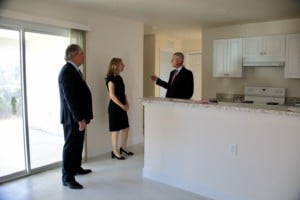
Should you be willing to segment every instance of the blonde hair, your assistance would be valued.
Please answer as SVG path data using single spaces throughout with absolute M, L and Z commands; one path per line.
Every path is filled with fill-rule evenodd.
M 115 57 L 111 59 L 110 63 L 108 68 L 107 77 L 114 75 L 116 75 L 120 72 L 119 71 L 118 67 L 121 62 L 122 64 L 122 60 L 121 58 L 117 58 Z

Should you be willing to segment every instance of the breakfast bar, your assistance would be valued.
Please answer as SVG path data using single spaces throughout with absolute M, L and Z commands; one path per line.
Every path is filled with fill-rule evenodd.
M 143 173 L 144 177 L 180 188 L 216 200 L 280 200 L 285 199 L 296 200 L 300 198 L 300 109 L 286 106 L 258 105 L 251 105 L 239 103 L 230 103 L 220 102 L 215 104 L 201 101 L 168 99 L 164 98 L 143 98 L 144 112 L 145 153 Z

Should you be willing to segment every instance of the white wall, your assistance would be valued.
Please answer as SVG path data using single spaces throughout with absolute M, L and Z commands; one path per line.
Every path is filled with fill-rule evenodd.
M 143 141 L 142 114 L 142 106 L 141 102 L 143 86 L 143 23 L 124 19 L 99 13 L 89 9 L 81 8 L 59 3 L 55 1 L 48 3 L 36 0 L 26 0 L 22 1 L 14 0 L 10 0 L 2 9 L 26 14 L 38 17 L 72 22 L 91 27 L 86 36 L 86 64 L 87 82 L 91 89 L 93 98 L 94 119 L 88 127 L 87 135 L 88 157 L 93 157 L 102 154 L 111 150 L 110 135 L 108 131 L 108 118 L 107 114 L 108 96 L 104 78 L 105 78 L 109 62 L 112 57 L 121 57 L 126 65 L 124 73 L 122 74 L 126 87 L 126 91 L 130 105 L 129 115 L 130 125 L 130 129 L 129 144 L 139 143 Z
M 145 35 L 144 38 L 144 69 L 143 67 L 144 75 L 144 79 L 143 86 L 144 84 L 143 91 L 143 96 L 146 97 L 155 96 L 155 87 L 153 83 L 152 84 L 149 77 L 154 74 L 155 74 L 155 36 L 154 34 L 152 35 Z
M 201 52 L 202 50 L 202 38 L 200 39 L 196 39 L 182 40 L 182 51 L 186 53 L 187 52 Z

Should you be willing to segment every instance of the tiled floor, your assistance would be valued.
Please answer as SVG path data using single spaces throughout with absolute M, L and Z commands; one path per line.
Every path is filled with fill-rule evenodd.
M 135 152 L 134 157 L 129 157 L 123 161 L 121 160 L 111 159 L 108 154 L 84 163 L 83 167 L 92 169 L 93 173 L 86 175 L 76 177 L 77 181 L 81 183 L 85 188 L 81 190 L 72 190 L 61 185 L 61 169 L 52 170 L 25 178 L 10 182 L 0 185 L 0 200 L 84 200 L 141 200 L 165 200 L 169 199 L 176 200 L 209 200 L 209 199 L 163 184 L 155 182 L 142 177 L 143 161 L 143 145 L 137 145 L 129 148 Z

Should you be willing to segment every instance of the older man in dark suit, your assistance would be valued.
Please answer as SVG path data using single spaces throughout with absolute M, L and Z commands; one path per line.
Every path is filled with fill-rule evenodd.
M 177 52 L 173 54 L 171 62 L 173 67 L 176 69 L 170 72 L 169 81 L 167 82 L 164 81 L 159 78 L 155 75 L 150 76 L 151 80 L 156 82 L 156 84 L 166 89 L 167 89 L 166 97 L 169 98 L 189 99 L 192 97 L 194 88 L 193 75 L 193 74 L 190 70 L 186 69 L 183 65 L 184 57 L 183 53 L 179 52 Z
M 71 44 L 66 48 L 65 57 L 66 63 L 61 70 L 58 79 L 59 83 L 59 87 L 61 110 L 61 122 L 63 126 L 65 143 L 63 149 L 62 177 L 63 185 L 73 189 L 80 189 L 84 187 L 75 180 L 75 175 L 82 174 L 86 174 L 92 171 L 89 169 L 83 169 L 81 165 L 83 146 L 86 126 L 93 119 L 92 104 L 92 98 L 91 93 L 86 83 L 83 78 L 79 68 L 84 62 L 84 54 L 79 45 Z

